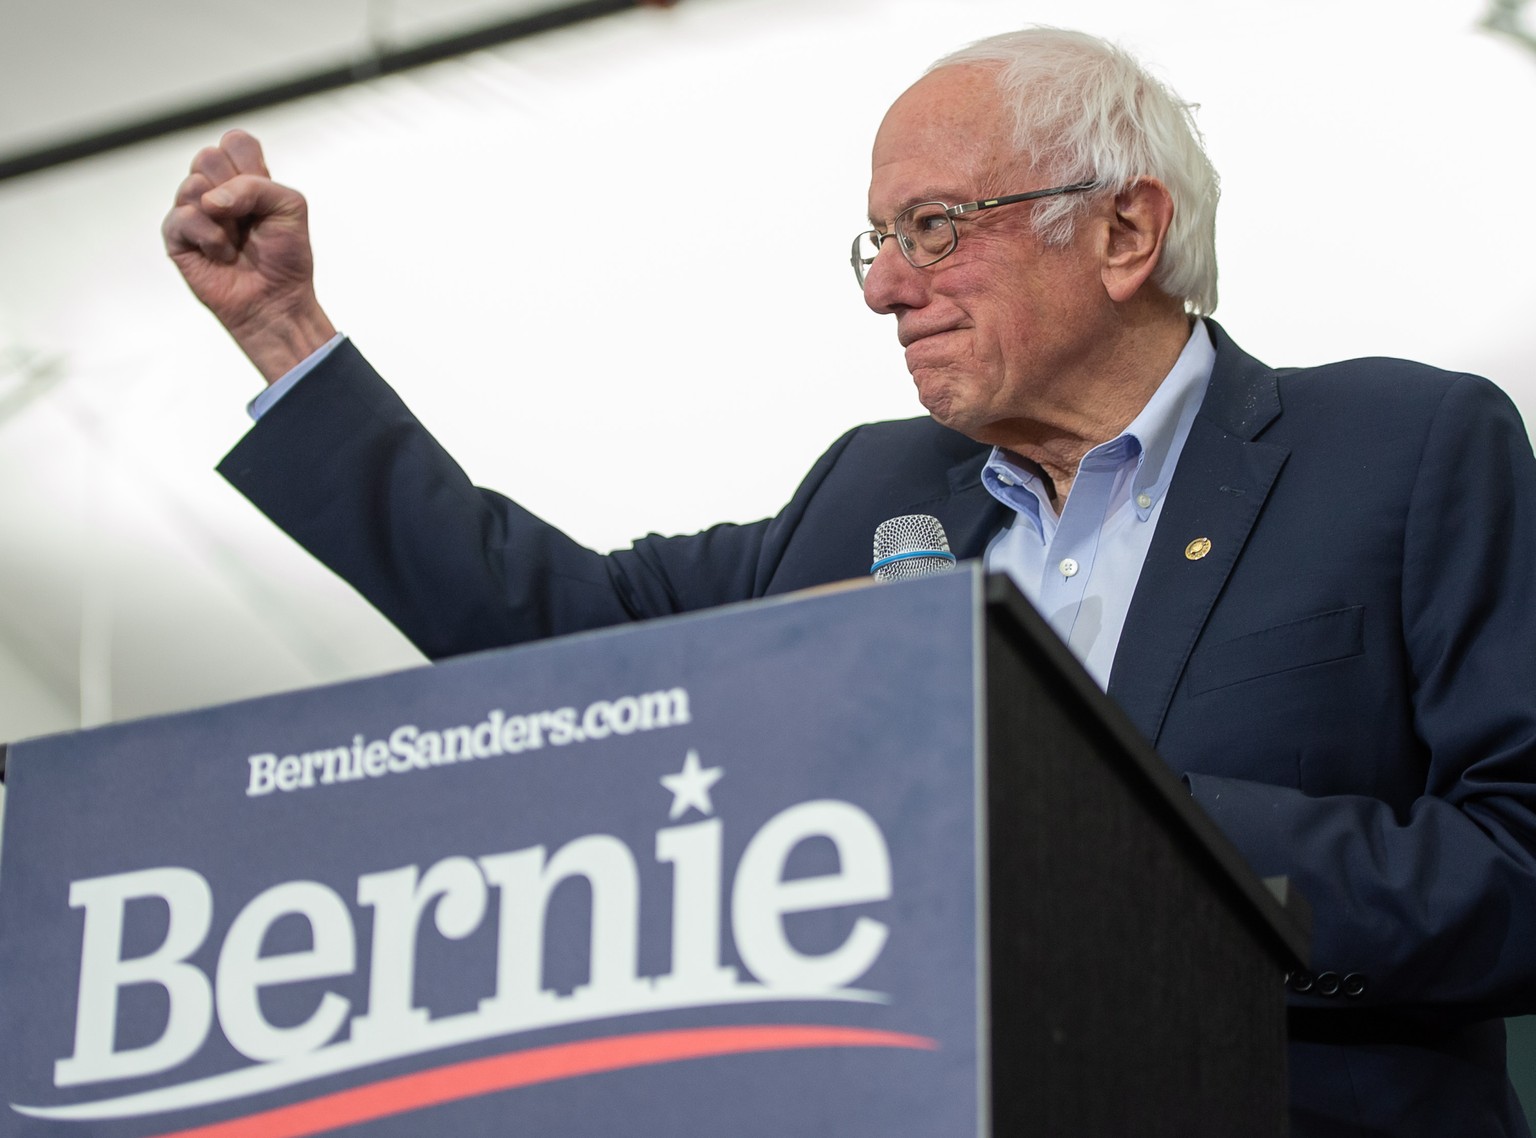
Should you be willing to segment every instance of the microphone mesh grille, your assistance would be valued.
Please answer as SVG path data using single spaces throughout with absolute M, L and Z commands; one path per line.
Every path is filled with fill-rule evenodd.
M 914 514 L 890 518 L 878 526 L 874 534 L 873 557 L 874 562 L 897 555 L 931 553 L 935 556 L 913 556 L 881 567 L 873 573 L 879 580 L 894 580 L 927 575 L 952 568 L 952 558 L 939 555 L 950 553 L 947 536 L 939 520 L 931 515 Z

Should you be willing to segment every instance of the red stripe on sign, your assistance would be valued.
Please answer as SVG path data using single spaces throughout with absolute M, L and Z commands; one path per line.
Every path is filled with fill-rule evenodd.
M 157 1138 L 301 1138 L 342 1127 L 490 1093 L 604 1072 L 720 1055 L 795 1049 L 842 1047 L 882 1047 L 935 1050 L 938 1042 L 928 1037 L 864 1029 L 810 1025 L 777 1025 L 690 1029 L 610 1037 L 509 1053 L 410 1074 L 215 1124 L 164 1134 Z

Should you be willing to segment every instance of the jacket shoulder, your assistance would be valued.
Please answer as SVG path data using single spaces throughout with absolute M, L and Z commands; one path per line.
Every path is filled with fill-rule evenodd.
M 1443 427 L 1461 423 L 1473 426 L 1497 421 L 1509 424 L 1524 432 L 1520 414 L 1507 394 L 1493 382 L 1477 374 L 1449 371 L 1413 361 L 1386 357 L 1367 357 L 1303 368 L 1275 369 L 1280 404 L 1288 417 L 1305 420 L 1320 431 L 1326 422 L 1339 429 L 1378 433 L 1389 425 L 1429 424 L 1438 421 Z

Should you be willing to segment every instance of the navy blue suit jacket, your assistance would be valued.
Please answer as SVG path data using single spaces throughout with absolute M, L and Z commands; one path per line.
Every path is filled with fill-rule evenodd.
M 1502 1017 L 1536 1009 L 1536 462 L 1511 403 L 1487 381 L 1382 358 L 1279 373 L 1245 354 L 1210 323 L 1218 354 L 1210 388 L 1180 460 L 1122 634 L 1108 689 L 1259 873 L 1289 875 L 1315 910 L 1313 973 L 1291 978 L 1293 1126 L 1297 1135 L 1494 1135 L 1527 1133 L 1505 1076 Z M 867 573 L 871 533 L 881 520 L 907 512 L 937 515 L 960 557 L 976 557 L 1008 518 L 978 480 L 987 449 L 926 419 L 868 425 L 847 433 L 824 455 L 777 518 L 678 538 L 649 537 L 609 556 L 586 550 L 508 500 L 474 486 L 349 344 L 269 411 L 220 469 L 269 516 L 343 576 L 433 658 L 794 590 Z M 1207 556 L 1186 558 L 1187 544 L 1208 539 Z

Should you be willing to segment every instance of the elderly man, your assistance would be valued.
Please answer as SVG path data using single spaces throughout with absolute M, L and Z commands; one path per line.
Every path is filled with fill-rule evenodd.
M 889 516 L 922 511 L 942 519 L 957 553 L 1009 572 L 1260 872 L 1290 874 L 1315 908 L 1314 973 L 1291 978 L 1293 1124 L 1296 1135 L 1527 1134 L 1504 1070 L 1503 1016 L 1536 1008 L 1536 470 L 1525 432 L 1508 400 L 1484 380 L 1393 360 L 1364 360 L 1280 373 L 1244 354 L 1213 321 L 1215 179 L 1184 105 L 1116 48 L 1078 34 L 1039 29 L 984 41 L 943 60 L 892 106 L 875 139 L 867 231 L 852 257 L 868 305 L 894 317 L 929 419 L 857 427 L 832 446 L 777 518 L 678 538 L 648 538 L 606 557 L 584 549 L 507 500 L 474 488 L 326 317 L 314 298 L 303 198 L 270 180 L 255 140 L 237 132 L 198 155 L 164 227 L 170 255 L 273 387 L 258 400 L 259 423 L 222 464 L 226 476 L 435 657 L 792 590 L 865 573 L 868 533 Z

